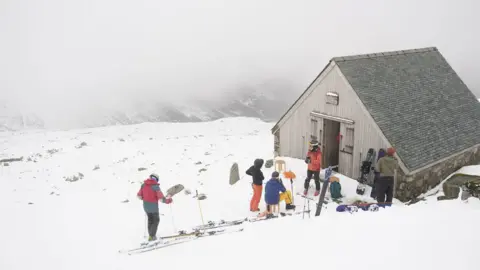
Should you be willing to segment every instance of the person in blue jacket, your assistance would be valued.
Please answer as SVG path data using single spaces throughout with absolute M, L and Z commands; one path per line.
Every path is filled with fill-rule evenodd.
M 279 173 L 275 170 L 272 174 L 272 178 L 266 183 L 265 190 L 265 201 L 267 205 L 267 211 L 270 212 L 269 210 L 270 205 L 278 205 L 280 201 L 285 200 L 286 204 L 286 210 L 295 209 L 295 205 L 292 205 L 291 194 L 289 190 L 288 192 L 279 177 Z

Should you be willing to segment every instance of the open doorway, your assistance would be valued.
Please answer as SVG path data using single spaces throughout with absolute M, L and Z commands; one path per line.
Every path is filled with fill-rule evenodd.
M 338 137 L 340 133 L 340 122 L 335 121 L 327 119 L 323 119 L 324 127 L 323 137 L 323 142 L 322 151 L 323 149 L 322 166 L 323 168 L 327 168 L 329 166 L 334 166 L 339 165 L 339 149 L 340 151 L 339 143 L 339 139 Z M 338 171 L 338 167 L 333 170 Z

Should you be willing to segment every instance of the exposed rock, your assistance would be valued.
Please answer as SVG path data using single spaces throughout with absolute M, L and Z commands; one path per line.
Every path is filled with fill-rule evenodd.
M 2 159 L 1 158 L 0 163 L 5 163 L 18 162 L 23 161 L 23 156 L 19 158 L 16 158 Z
M 75 182 L 79 180 L 84 178 L 84 175 L 82 173 L 78 173 L 78 177 L 77 175 L 74 175 L 70 177 L 64 177 L 65 181 L 70 182 Z
M 95 168 L 94 166 L 93 170 L 97 170 L 101 168 L 100 167 L 99 165 L 95 165 Z
M 117 139 L 122 142 L 124 142 L 126 141 L 122 138 Z
M 207 169 L 205 168 L 203 168 L 199 170 L 199 174 L 200 173 L 207 171 Z
M 78 149 L 82 148 L 88 145 L 87 144 L 86 142 L 81 142 L 83 143 L 79 143 L 81 144 L 75 147 Z
M 400 170 L 397 176 L 396 193 L 395 197 L 401 201 L 404 202 L 414 199 L 434 187 L 439 185 L 442 180 L 462 167 L 467 165 L 478 164 L 480 161 L 480 147 L 476 148 L 453 157 L 417 173 L 413 175 L 406 176 L 403 171 Z M 458 198 L 460 191 L 459 187 L 451 186 L 445 186 L 444 184 L 443 188 L 446 188 L 445 196 L 438 199 L 442 200 L 445 199 Z
M 139 170 L 137 171 L 142 171 L 147 170 L 147 168 L 141 167 L 137 169 Z
M 117 163 L 123 163 L 128 160 L 128 158 L 124 158 L 121 160 L 117 161 Z
M 48 154 L 52 155 L 60 151 L 60 149 L 51 149 L 46 151 L 48 152 L 46 153 L 50 153 Z
M 203 162 L 199 161 L 194 164 L 196 165 L 201 165 L 202 163 Z
M 123 203 L 128 203 L 129 201 L 130 200 L 126 199 L 121 202 Z
M 273 167 L 274 163 L 274 160 L 272 159 L 268 159 L 265 163 L 265 168 L 269 168 Z

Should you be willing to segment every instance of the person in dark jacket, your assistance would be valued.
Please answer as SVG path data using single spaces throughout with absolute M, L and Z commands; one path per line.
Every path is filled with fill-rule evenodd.
M 292 203 L 292 195 L 290 191 L 286 189 L 283 183 L 279 177 L 279 173 L 275 170 L 272 174 L 272 178 L 268 181 L 265 187 L 265 201 L 267 205 L 267 212 L 271 212 L 268 206 L 277 205 L 282 201 L 285 200 L 287 210 L 295 209 L 295 207 Z
M 149 236 L 148 240 L 153 241 L 157 239 L 156 234 L 158 226 L 160 221 L 159 212 L 159 201 L 166 204 L 170 204 L 172 202 L 172 198 L 168 196 L 166 197 L 162 192 L 159 185 L 159 178 L 157 174 L 151 174 L 148 179 L 145 180 L 137 194 L 138 198 L 143 201 L 143 208 L 147 215 L 148 219 L 148 230 Z
M 379 177 L 376 183 L 376 195 L 378 203 L 392 203 L 393 198 L 394 180 L 395 174 L 397 170 L 398 166 L 398 162 L 394 156 L 395 152 L 394 148 L 391 147 L 387 149 L 387 155 L 379 159 L 375 167 L 375 171 L 379 172 Z
M 262 171 L 261 171 L 264 161 L 263 159 L 257 159 L 254 161 L 254 165 L 249 168 L 246 172 L 246 174 L 252 176 L 252 181 L 253 195 L 250 202 L 250 211 L 255 212 L 260 211 L 259 206 L 262 194 L 264 176 Z

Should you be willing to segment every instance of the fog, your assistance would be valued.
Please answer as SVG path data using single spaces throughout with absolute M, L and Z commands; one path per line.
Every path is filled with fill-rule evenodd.
M 143 102 L 145 106 L 155 106 L 155 102 L 191 99 L 214 99 L 230 93 L 243 84 L 255 84 L 277 79 L 288 80 L 299 93 L 311 82 L 332 57 L 353 54 L 436 46 L 475 94 L 480 97 L 480 80 L 476 74 L 480 70 L 479 51 L 479 1 L 350 0 L 275 1 L 257 0 L 193 0 L 173 1 L 151 0 L 0 0 L 0 101 L 12 108 L 57 117 L 100 108 L 127 108 Z

